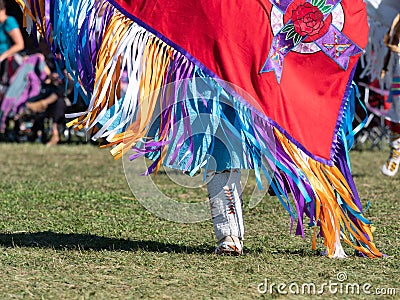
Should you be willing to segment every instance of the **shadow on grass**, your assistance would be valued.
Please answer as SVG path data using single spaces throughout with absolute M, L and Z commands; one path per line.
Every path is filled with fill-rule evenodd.
M 194 247 L 176 244 L 158 242 L 154 241 L 138 240 L 140 241 L 111 238 L 87 234 L 71 234 L 48 232 L 39 232 L 37 233 L 20 233 L 0 234 L 0 246 L 12 248 L 19 247 L 28 247 L 49 248 L 59 250 L 104 251 L 102 250 L 114 251 L 136 251 L 141 250 L 150 252 L 185 253 L 191 254 L 194 253 L 200 254 L 213 253 L 214 248 L 207 245 L 194 246 Z
M 324 255 L 320 252 L 308 249 L 290 249 L 284 248 L 286 249 L 275 249 L 269 252 L 273 255 L 288 255 L 292 256 L 311 257 L 323 257 Z
M 47 231 L 49 232 L 25 233 L 18 233 L 0 234 L 0 246 L 11 248 L 20 247 L 45 248 L 60 250 L 100 251 L 136 251 L 141 250 L 149 252 L 170 253 L 203 254 L 214 254 L 215 246 L 202 245 L 196 246 L 188 246 L 176 244 L 145 240 L 130 240 L 111 238 L 87 234 L 72 234 L 58 233 Z M 261 248 L 253 249 L 245 248 L 245 254 L 259 253 L 263 252 Z

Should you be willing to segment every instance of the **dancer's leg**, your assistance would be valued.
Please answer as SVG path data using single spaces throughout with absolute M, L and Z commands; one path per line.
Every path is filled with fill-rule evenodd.
M 215 234 L 218 242 L 218 246 L 215 253 L 219 254 L 228 253 L 237 255 L 242 253 L 243 246 L 242 242 L 244 235 L 244 228 L 242 204 L 242 193 L 239 170 L 227 170 L 227 171 L 216 173 L 213 172 L 206 175 L 211 178 L 207 185 L 209 195 L 211 211 Z

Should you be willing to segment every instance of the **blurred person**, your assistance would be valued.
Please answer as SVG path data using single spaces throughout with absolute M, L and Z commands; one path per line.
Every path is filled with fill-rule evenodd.
M 384 38 L 390 28 L 395 17 L 400 9 L 400 0 L 364 0 L 367 9 L 369 28 L 369 41 L 361 60 L 360 66 L 362 69 L 360 73 L 360 78 L 365 78 L 366 81 L 371 82 L 376 80 L 380 81 L 381 72 L 385 57 L 387 53 L 387 48 L 384 42 Z
M 35 97 L 28 99 L 26 106 L 30 111 L 38 115 L 35 119 L 32 130 L 36 136 L 38 131 L 44 131 L 44 117 L 50 118 L 52 122 L 51 135 L 51 139 L 45 144 L 48 146 L 56 146 L 60 140 L 59 127 L 64 124 L 64 118 L 66 109 L 66 105 L 64 91 L 60 77 L 57 72 L 52 72 L 44 82 L 43 82 L 40 93 Z
M 5 76 L 7 69 L 7 58 L 11 57 L 24 49 L 24 42 L 22 34 L 19 28 L 19 25 L 15 18 L 7 15 L 6 10 L 6 4 L 4 0 L 0 0 L 0 76 Z M 9 78 L 3 79 L 5 80 Z
M 389 62 L 391 65 L 391 87 L 388 101 L 391 102 L 391 106 L 385 117 L 389 119 L 390 123 L 389 123 L 391 135 L 390 142 L 390 153 L 386 162 L 382 167 L 382 173 L 387 176 L 395 176 L 398 171 L 400 163 L 400 11 L 394 19 L 391 27 L 388 33 L 385 35 L 384 42 L 388 49 L 388 53 L 386 55 L 381 77 L 385 77 L 388 69 L 389 69 Z

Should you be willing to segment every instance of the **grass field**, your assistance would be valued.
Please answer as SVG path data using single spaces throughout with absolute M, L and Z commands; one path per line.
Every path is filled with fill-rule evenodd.
M 318 254 L 324 249 L 320 240 L 318 253 L 311 251 L 311 233 L 307 234 L 305 239 L 291 235 L 288 215 L 276 198 L 267 196 L 254 208 L 245 207 L 246 230 L 245 255 L 238 257 L 220 257 L 212 254 L 215 246 L 211 221 L 189 224 L 177 223 L 158 218 L 142 206 L 134 197 L 126 181 L 122 161 L 114 161 L 109 153 L 94 146 L 62 146 L 47 148 L 41 145 L 17 144 L 0 144 L 1 179 L 0 224 L 0 299 L 189 299 L 312 298 L 317 296 L 308 295 L 280 295 L 278 284 L 283 284 L 295 291 L 297 286 L 312 283 L 318 288 L 331 282 L 338 284 L 344 275 L 347 279 L 341 282 L 354 284 L 364 288 L 359 295 L 343 290 L 333 294 L 328 291 L 318 298 L 329 299 L 377 299 L 398 298 L 400 294 L 400 220 L 400 175 L 392 179 L 380 176 L 380 166 L 389 152 L 352 152 L 353 172 L 364 205 L 372 203 L 365 215 L 376 225 L 375 237 L 377 246 L 391 257 L 372 260 L 355 257 L 341 260 L 330 260 Z M 182 202 L 206 202 L 206 188 L 189 189 L 172 184 L 165 174 L 160 174 L 154 181 L 163 193 L 176 196 Z M 255 185 L 254 178 L 250 178 L 244 196 L 245 205 Z M 396 288 L 396 296 L 379 296 L 376 294 L 393 293 Z M 271 291 L 262 294 L 266 281 Z M 146 190 L 139 179 L 136 185 Z M 346 246 L 347 253 L 352 254 L 352 250 Z

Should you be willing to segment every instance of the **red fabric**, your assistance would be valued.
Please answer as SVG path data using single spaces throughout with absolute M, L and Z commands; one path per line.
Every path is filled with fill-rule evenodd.
M 259 73 L 267 59 L 273 38 L 270 26 L 270 15 L 272 4 L 266 0 L 138 0 L 134 1 L 122 0 L 115 0 L 114 3 L 185 50 L 220 78 L 240 87 L 250 94 L 261 107 L 265 114 L 314 155 L 329 160 L 334 133 L 344 94 L 351 72 L 357 61 L 358 56 L 351 57 L 349 68 L 345 71 L 321 51 L 312 55 L 299 54 L 294 52 L 289 53 L 285 59 L 281 82 L 278 84 L 274 72 Z M 366 10 L 362 0 L 343 0 L 341 4 L 345 14 L 345 24 L 342 32 L 363 49 L 367 45 L 368 30 Z

